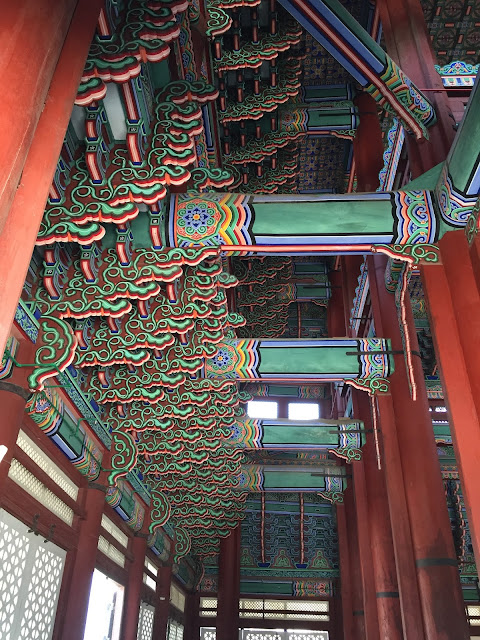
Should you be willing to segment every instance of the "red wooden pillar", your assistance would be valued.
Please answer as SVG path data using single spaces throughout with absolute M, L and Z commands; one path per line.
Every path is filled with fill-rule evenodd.
M 353 619 L 352 581 L 350 567 L 350 552 L 348 531 L 345 504 L 337 503 L 336 508 L 338 538 L 339 550 L 340 580 L 341 597 L 343 628 L 343 640 L 347 640 L 354 638 Z
M 7 451 L 0 464 L 0 497 L 4 489 L 4 483 L 7 478 L 16 443 L 25 413 L 25 406 L 30 394 L 27 382 L 27 377 L 31 369 L 15 366 L 10 377 L 0 381 L 0 445 L 7 446 Z M 29 364 L 33 362 L 35 347 L 30 341 L 22 340 L 19 344 L 16 355 L 17 362 Z
M 123 614 L 122 634 L 122 640 L 137 640 L 138 625 L 145 564 L 145 555 L 147 550 L 148 530 L 150 522 L 150 513 L 148 509 L 146 514 L 142 528 L 140 532 L 135 534 L 130 540 L 129 549 L 133 556 L 133 560 L 130 565 L 128 572 L 128 581 L 126 586 L 126 590 Z
M 404 358 L 395 357 L 395 371 L 390 378 L 399 446 L 417 573 L 417 578 L 424 623 L 425 639 L 430 640 L 446 640 L 452 638 L 461 640 L 469 638 L 456 558 L 428 404 L 422 366 L 419 357 L 414 356 L 414 373 L 418 388 L 418 396 L 416 402 L 411 399 Z M 394 298 L 385 288 L 383 280 L 386 260 L 378 256 L 373 259 L 373 267 L 369 272 L 370 281 L 375 282 L 384 336 L 391 338 L 393 350 L 403 350 Z M 406 313 L 413 351 L 419 350 L 409 299 L 406 299 Z
M 167 636 L 167 629 L 170 610 L 170 591 L 172 579 L 172 565 L 170 560 L 168 564 L 158 569 L 155 597 L 155 609 L 153 631 L 152 637 L 156 640 L 165 640 Z
M 390 640 L 401 640 L 403 636 L 398 586 L 387 493 L 383 468 L 379 469 L 373 436 L 367 433 L 367 440 L 362 449 L 366 488 L 368 500 L 368 518 L 371 552 L 375 586 L 376 604 L 378 619 L 378 624 L 382 634 Z M 354 415 L 363 420 L 367 431 L 373 428 L 368 397 L 364 392 L 353 391 Z
M 353 629 L 352 640 L 366 640 L 365 618 L 363 604 L 363 589 L 360 565 L 360 552 L 358 539 L 354 495 L 352 486 L 347 486 L 344 495 L 346 521 L 348 532 L 349 555 L 350 563 L 350 570 L 352 589 L 352 607 Z
M 342 288 L 342 272 L 339 270 L 330 272 L 329 277 L 330 283 L 332 287 L 332 295 L 329 301 L 327 309 L 327 328 L 329 337 L 343 337 L 345 334 L 345 327 L 344 306 Z
M 423 630 L 423 620 L 420 603 L 420 597 L 418 588 L 412 538 L 406 496 L 404 475 L 400 458 L 400 454 L 393 402 L 391 394 L 379 394 L 377 398 L 381 430 L 382 460 L 385 471 L 388 499 L 399 590 L 403 628 L 405 640 L 421 640 L 425 638 Z M 382 336 L 386 335 L 382 320 L 380 299 L 377 285 L 384 287 L 380 273 L 378 280 L 373 276 L 376 266 L 373 258 L 368 258 L 368 264 L 372 310 L 377 334 Z
M 476 559 L 480 563 L 480 496 L 478 491 L 480 450 L 480 388 L 478 348 L 480 329 L 480 308 L 480 298 L 475 282 L 475 275 L 469 258 L 468 247 L 464 233 L 460 231 L 448 232 L 440 242 L 442 265 L 421 266 L 421 271 L 436 351 L 449 412 L 452 436 L 462 484 L 472 540 Z
M 455 123 L 441 79 L 434 67 L 436 63 L 420 0 L 379 0 L 378 7 L 388 54 L 420 89 L 430 90 L 424 93 L 436 109 L 437 123 L 429 128 L 429 140 L 416 141 L 412 135 L 407 135 L 407 141 L 410 165 L 413 178 L 417 177 L 445 159 L 455 136 L 455 131 L 453 127 Z
M 383 154 L 384 150 L 380 123 L 377 108 L 377 104 L 373 97 L 366 93 L 361 93 L 355 98 L 354 102 L 359 111 L 360 122 L 353 143 L 353 148 L 358 192 L 368 192 L 375 191 L 380 185 L 379 174 L 383 166 Z
M 369 515 L 367 503 L 367 496 L 365 476 L 363 461 L 354 461 L 351 466 L 353 473 L 353 486 L 357 525 L 357 535 L 360 552 L 359 556 L 363 590 L 363 604 L 365 627 L 365 633 L 367 640 L 379 640 L 380 638 L 377 612 L 375 583 L 372 559 L 372 548 L 369 529 Z
M 64 615 L 62 621 L 62 632 L 57 637 L 67 637 L 71 640 L 83 640 L 87 615 L 93 573 L 95 568 L 98 543 L 101 527 L 101 521 L 105 504 L 105 491 L 107 471 L 101 471 L 97 480 L 89 487 L 80 490 L 83 500 L 83 508 L 85 512 L 85 517 L 81 522 L 78 539 L 77 548 L 71 552 L 74 556 L 71 573 L 69 578 L 70 582 Z M 103 455 L 102 467 L 107 469 L 110 465 L 110 453 Z
M 16 2 L 3 3 L 0 29 L 1 39 L 0 69 L 2 73 L 2 86 L 8 87 L 7 112 L 3 112 L 0 134 L 3 161 L 0 166 L 0 273 L 9 275 L 3 278 L 0 290 L 0 354 L 4 348 L 25 279 L 46 202 L 100 9 L 103 4 L 102 0 L 78 0 L 74 14 L 75 0 L 20 0 Z
M 338 580 L 334 588 L 336 591 L 336 595 L 330 599 L 330 617 L 332 628 L 331 634 L 332 634 L 334 638 L 338 638 L 338 640 L 344 640 L 344 635 L 342 607 L 342 599 L 340 590 L 338 590 Z
M 240 559 L 241 525 L 237 525 L 228 537 L 221 539 L 220 544 L 219 569 L 218 580 L 218 595 L 216 628 L 217 640 L 234 640 L 238 637 L 239 621 L 240 572 Z
M 199 640 L 200 635 L 200 594 L 198 590 L 196 592 L 188 594 L 185 619 L 185 623 L 184 640 Z
M 0 230 L 6 217 L 22 172 L 23 165 L 37 125 L 75 6 L 77 0 L 59 0 L 53 3 L 49 0 L 18 0 L 17 2 L 5 3 L 2 7 L 2 18 L 0 29 L 2 48 L 0 55 L 1 82 L 7 93 L 8 98 L 3 106 L 0 127 L 0 142 L 3 152 L 0 167 Z
M 473 237 L 469 251 L 470 251 L 470 257 L 478 291 L 480 292 L 480 234 L 476 233 Z

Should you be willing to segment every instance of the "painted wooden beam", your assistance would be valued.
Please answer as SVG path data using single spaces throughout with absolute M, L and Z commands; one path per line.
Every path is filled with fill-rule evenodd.
M 282 5 L 355 79 L 381 106 L 396 113 L 403 122 L 407 130 L 413 133 L 417 138 L 428 137 L 427 127 L 435 122 L 435 112 L 430 102 L 395 63 L 359 24 L 341 4 L 338 0 L 279 0 Z

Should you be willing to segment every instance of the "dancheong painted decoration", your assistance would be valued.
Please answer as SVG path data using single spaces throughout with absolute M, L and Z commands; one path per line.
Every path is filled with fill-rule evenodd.
M 405 462 L 405 454 L 393 456 L 379 420 L 387 405 L 401 413 L 394 385 L 405 375 L 404 398 L 414 404 L 426 390 L 430 404 L 444 402 L 443 364 L 435 349 L 437 316 L 428 313 L 428 268 L 443 269 L 442 245 L 447 237 L 461 238 L 478 263 L 480 166 L 480 90 L 475 90 L 449 155 L 420 172 L 422 150 L 437 142 L 449 89 L 471 92 L 479 62 L 464 42 L 448 43 L 452 2 L 422 3 L 439 59 L 434 80 L 419 75 L 405 52 L 390 56 L 383 49 L 379 10 L 360 0 L 105 0 L 89 50 L 41 221 L 35 227 L 36 243 L 0 369 L 0 383 L 16 383 L 23 342 L 32 355 L 25 365 L 27 419 L 51 441 L 90 487 L 103 490 L 105 501 L 165 565 L 170 564 L 183 586 L 213 597 L 218 591 L 220 547 L 241 522 L 239 580 L 243 596 L 332 599 L 338 594 L 340 520 L 352 505 L 352 484 L 369 464 L 383 473 L 386 458 Z M 478 581 L 468 520 L 469 490 L 462 486 L 448 420 L 441 422 L 431 408 L 436 445 L 464 591 L 469 597 Z M 472 41 L 477 11 L 469 2 L 456 36 Z M 380 143 L 374 172 L 363 156 L 369 130 L 376 130 Z M 276 403 L 276 416 L 249 416 L 250 400 Z M 290 404 L 317 406 L 318 417 L 301 419 L 289 414 Z M 467 351 L 461 322 L 451 337 Z M 394 313 L 385 314 L 387 291 Z M 397 499 L 407 508 L 408 490 Z M 414 510 L 405 517 L 414 526 Z

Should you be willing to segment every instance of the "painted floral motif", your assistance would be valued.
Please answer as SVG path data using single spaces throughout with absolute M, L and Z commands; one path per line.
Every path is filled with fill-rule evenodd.
M 217 208 L 210 206 L 208 202 L 199 198 L 195 198 L 185 202 L 183 206 L 177 210 L 178 217 L 177 222 L 178 226 L 194 241 L 200 241 L 209 236 L 214 234 L 218 223 L 220 219 L 220 214 Z
M 233 355 L 228 348 L 224 348 L 219 350 L 217 354 L 212 358 L 212 362 L 214 366 L 218 369 L 226 371 L 230 371 L 230 365 L 232 361 Z

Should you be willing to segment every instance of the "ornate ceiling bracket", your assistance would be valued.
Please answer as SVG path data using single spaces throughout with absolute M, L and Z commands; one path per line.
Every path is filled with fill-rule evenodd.
M 344 383 L 349 385 L 359 390 L 367 392 L 371 396 L 380 393 L 384 394 L 389 393 L 390 382 L 387 378 L 368 378 L 346 379 L 345 378 Z
M 393 260 L 407 263 L 413 266 L 429 263 L 440 263 L 440 251 L 438 245 L 427 243 L 417 244 L 395 244 L 389 245 L 383 244 L 373 245 L 371 251 L 374 253 L 383 253 Z
M 332 504 L 339 503 L 339 504 L 343 503 L 344 499 L 343 490 L 344 492 L 344 483 L 341 478 L 331 477 L 327 477 L 325 481 L 326 490 L 321 492 L 317 494 Z
M 108 82 L 123 84 L 140 75 L 142 62 L 159 62 L 167 58 L 170 53 L 169 43 L 178 38 L 180 34 L 180 27 L 175 16 L 187 10 L 189 4 L 187 0 L 162 0 L 161 2 L 136 0 L 129 0 L 125 9 L 117 18 L 116 31 L 106 40 L 102 34 L 102 29 L 98 30 L 100 35 L 95 37 L 90 50 L 78 92 L 76 104 L 82 106 L 88 106 L 106 96 Z
M 290 47 L 298 44 L 301 40 L 303 31 L 296 22 L 291 22 L 274 34 L 263 35 L 257 43 L 248 42 L 241 49 L 226 51 L 218 60 L 214 60 L 214 67 L 216 71 L 229 71 L 246 68 L 250 68 L 255 69 L 261 66 L 264 61 L 269 61 L 275 59 L 279 53 L 287 51 Z
M 237 9 L 243 7 L 255 7 L 259 5 L 262 0 L 208 0 L 206 9 L 207 11 L 207 24 L 206 33 L 208 38 L 212 39 L 226 33 L 232 25 L 232 19 L 227 10 Z

